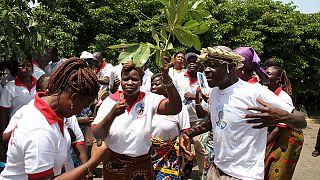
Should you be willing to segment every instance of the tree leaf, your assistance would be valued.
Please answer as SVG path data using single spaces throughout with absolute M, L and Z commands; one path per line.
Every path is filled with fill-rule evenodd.
M 138 52 L 134 55 L 133 60 L 133 61 L 137 67 L 142 67 L 146 63 L 150 56 L 150 47 L 148 45 L 144 44 L 142 45 L 141 45 L 139 49 L 141 51 L 136 51 Z
M 169 43 L 167 47 L 167 50 L 169 50 L 173 49 L 173 44 L 171 43 Z
M 204 22 L 205 23 L 203 23 L 196 27 L 191 30 L 193 32 L 191 33 L 198 34 L 202 34 L 206 32 L 210 29 L 210 25 L 209 24 Z
M 184 24 L 184 27 L 190 30 L 194 29 L 195 28 L 200 25 L 198 21 L 194 20 L 191 20 L 187 22 Z
M 133 43 L 129 44 L 121 44 L 108 46 L 108 48 L 113 49 L 126 48 L 126 47 L 135 46 L 139 44 L 137 43 Z
M 139 52 L 140 52 L 141 46 L 139 43 L 138 45 L 130 46 L 129 47 L 125 49 L 125 51 L 120 54 L 119 57 L 119 62 L 121 63 L 125 63 L 129 61 L 132 61 L 132 59 L 135 55 L 136 54 Z
M 176 27 L 173 32 L 173 33 L 175 36 L 179 41 L 181 43 L 189 47 L 192 47 L 193 44 L 192 39 L 192 33 L 188 30 L 186 30 L 181 27 Z
M 198 5 L 202 4 L 203 2 L 204 4 L 204 0 L 198 0 L 200 1 L 196 1 L 192 6 L 192 9 L 197 9 Z
M 200 50 L 201 48 L 201 43 L 198 36 L 194 34 L 192 34 L 192 38 L 193 46 L 196 50 Z
M 160 40 L 158 35 L 156 31 L 154 30 L 152 30 L 152 36 L 155 41 L 157 45 L 158 46 L 159 46 L 159 42 Z

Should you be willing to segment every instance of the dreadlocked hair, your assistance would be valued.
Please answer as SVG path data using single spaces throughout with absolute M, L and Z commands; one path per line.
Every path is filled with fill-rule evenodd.
M 59 67 L 50 77 L 48 83 L 46 95 L 52 95 L 58 93 L 60 93 L 65 90 L 68 89 L 72 90 L 74 93 L 78 93 L 82 95 L 93 97 L 97 96 L 99 89 L 98 79 L 85 62 L 80 59 L 76 57 L 72 57 L 65 62 L 61 65 Z
M 133 70 L 136 70 L 139 74 L 140 79 L 142 80 L 144 75 L 144 71 L 142 70 L 143 69 L 136 66 L 135 65 L 132 61 L 128 61 L 130 62 L 125 62 L 127 63 L 123 64 L 123 66 L 122 70 L 121 75 L 124 73 L 128 73 Z
M 279 84 L 286 93 L 291 96 L 292 94 L 292 89 L 290 81 L 285 70 L 277 66 L 270 66 L 275 69 L 279 74 L 280 81 Z

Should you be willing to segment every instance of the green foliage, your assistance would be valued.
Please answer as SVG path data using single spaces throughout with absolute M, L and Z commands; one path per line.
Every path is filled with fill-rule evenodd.
M 46 37 L 51 44 L 57 45 L 61 56 L 68 57 L 79 54 L 82 50 L 101 51 L 108 61 L 114 64 L 124 60 L 124 55 L 120 56 L 116 49 L 109 49 L 108 47 L 115 44 L 120 44 L 125 41 L 135 47 L 136 53 L 129 54 L 133 60 L 140 62 L 148 61 L 154 73 L 158 71 L 156 63 L 160 64 L 162 55 L 170 55 L 177 51 L 194 52 L 201 47 L 224 45 L 234 48 L 241 46 L 251 46 L 257 51 L 262 60 L 272 57 L 276 58 L 289 75 L 295 95 L 309 93 L 319 96 L 320 81 L 316 78 L 320 77 L 320 14 L 303 14 L 295 10 L 295 6 L 291 3 L 285 4 L 281 2 L 269 0 L 156 0 L 73 0 L 54 1 L 43 0 L 41 6 L 32 10 L 25 4 L 29 1 L 1 1 L 1 23 L 5 25 L 0 28 L 0 53 L 4 52 L 9 56 L 14 52 L 21 54 L 27 49 L 41 49 Z M 150 58 L 146 58 L 150 49 Z
M 8 59 L 12 57 L 16 59 L 21 60 L 25 58 L 27 54 L 31 54 L 32 52 L 36 54 L 40 53 L 46 43 L 46 38 L 38 24 L 34 21 L 32 12 L 31 11 L 31 7 L 27 6 L 30 1 L 24 0 L 18 0 L 14 1 L 10 0 L 1 1 L 0 6 L 0 24 L 1 22 L 0 31 L 0 53 L 5 54 Z M 38 1 L 44 5 L 42 6 L 52 7 L 55 1 L 44 1 Z
M 127 48 L 124 52 L 120 54 L 119 58 L 120 62 L 134 61 L 137 66 L 142 66 L 145 64 L 152 54 L 155 54 L 155 58 L 157 66 L 161 66 L 163 62 L 162 59 L 163 56 L 168 56 L 168 50 L 173 49 L 173 45 L 171 41 L 171 37 L 178 39 L 178 41 L 184 45 L 189 47 L 193 47 L 199 51 L 201 47 L 201 43 L 197 34 L 201 34 L 205 32 L 209 29 L 209 24 L 203 20 L 212 16 L 208 11 L 204 9 L 205 2 L 201 0 L 193 2 L 194 1 L 178 0 L 162 0 L 161 2 L 164 6 L 161 11 L 165 17 L 166 21 L 153 28 L 150 28 L 152 33 L 152 38 L 156 42 L 155 46 L 150 43 L 141 43 L 132 47 Z M 110 48 L 114 48 L 116 46 L 110 46 Z M 149 49 L 152 48 L 152 51 Z

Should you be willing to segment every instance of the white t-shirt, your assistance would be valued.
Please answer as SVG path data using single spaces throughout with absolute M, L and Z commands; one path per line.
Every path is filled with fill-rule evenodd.
M 182 75 L 177 75 L 177 76 L 174 82 L 175 86 L 181 97 L 183 103 L 187 101 L 185 99 L 184 97 L 185 93 L 190 92 L 190 93 L 195 95 L 197 87 L 199 87 L 199 83 L 198 80 L 192 82 L 188 75 L 187 71 Z M 190 122 L 193 122 L 201 120 L 197 117 L 195 105 L 195 101 L 191 100 L 190 103 L 186 104 L 187 105 L 188 113 L 189 111 Z
M 33 61 L 32 60 L 33 67 L 33 71 L 32 76 L 36 78 L 37 79 L 38 79 L 44 74 L 46 73 L 38 66 L 37 62 Z
M 187 69 L 182 69 L 179 71 L 178 71 L 174 69 L 173 68 L 172 66 L 170 69 L 169 67 L 169 73 L 168 71 L 169 76 L 173 79 L 177 78 L 177 76 L 183 76 L 185 74 L 186 70 Z
M 115 118 L 110 128 L 109 133 L 106 138 L 106 142 L 109 148 L 113 151 L 120 154 L 124 154 L 133 157 L 144 155 L 148 153 L 151 146 L 151 133 L 152 119 L 161 101 L 165 99 L 165 97 L 157 94 L 140 92 L 135 104 L 131 108 L 127 108 L 125 112 Z M 120 101 L 120 92 L 118 91 L 105 99 L 102 104 L 97 113 L 97 115 L 92 125 L 100 123 L 111 110 L 116 103 Z
M 267 134 L 267 128 L 257 129 L 253 129 L 251 124 L 246 123 L 246 119 L 242 116 L 254 112 L 244 109 L 250 106 L 263 106 L 256 101 L 257 97 L 269 104 L 272 107 L 276 107 L 291 112 L 295 108 L 283 102 L 272 92 L 265 87 L 257 83 L 253 84 L 243 81 L 239 79 L 239 81 L 226 89 L 221 90 L 216 87 L 212 89 L 209 100 L 210 104 L 210 109 L 213 132 L 213 140 L 215 155 L 214 162 L 219 169 L 231 176 L 241 179 L 264 179 L 264 163 Z
M 45 68 L 45 73 L 50 76 L 58 67 L 66 61 L 68 60 L 66 58 L 62 58 L 64 59 L 60 59 L 58 62 L 54 62 L 50 61 L 49 63 Z
M 36 94 L 35 100 L 30 101 L 27 105 L 22 107 L 20 111 L 22 113 L 17 113 L 19 119 L 9 141 L 6 166 L 1 174 L 0 179 L 5 180 L 27 180 L 28 178 L 43 177 L 53 172 L 55 176 L 60 175 L 62 166 L 66 162 L 67 154 L 67 142 L 64 136 L 64 124 L 62 119 L 58 117 L 52 109 Z
M 64 122 L 65 126 L 64 125 L 65 138 L 67 142 L 67 148 L 68 146 L 67 155 L 67 161 L 65 164 L 65 170 L 68 171 L 74 169 L 74 166 L 71 155 L 71 146 L 84 145 L 84 137 L 78 123 L 76 116 L 75 115 L 68 118 L 64 118 Z M 76 138 L 74 142 L 71 142 L 71 138 L 68 128 L 70 128 L 73 132 Z
M 180 131 L 183 130 L 190 128 L 189 116 L 187 108 L 183 104 L 182 109 L 182 110 L 179 114 L 175 115 L 164 115 L 156 114 L 153 116 L 152 125 L 152 137 L 159 138 L 163 140 L 172 140 L 178 136 L 180 135 Z
M 11 118 L 16 111 L 24 105 L 28 104 L 34 97 L 36 93 L 36 85 L 37 79 L 32 77 L 32 88 L 28 89 L 18 77 L 14 80 L 7 83 L 3 89 L 1 93 L 0 103 L 0 107 L 4 108 L 8 108 L 10 109 L 10 113 L 9 118 Z

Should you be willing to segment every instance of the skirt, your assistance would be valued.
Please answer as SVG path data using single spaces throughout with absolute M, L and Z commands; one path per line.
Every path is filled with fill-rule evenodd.
M 289 129 L 285 128 L 280 128 L 280 133 L 278 138 L 274 142 L 267 145 L 265 163 L 265 179 L 292 179 L 293 174 L 301 152 L 304 140 L 303 132 Z
M 158 180 L 177 180 L 179 179 L 180 169 L 182 159 L 181 155 L 179 151 L 179 139 L 178 136 L 175 140 L 171 141 L 166 141 L 156 138 L 152 138 L 153 149 L 152 154 L 152 162 L 155 173 L 155 179 Z
M 152 167 L 151 154 L 151 150 L 148 154 L 136 157 L 126 156 L 128 155 L 119 154 L 108 149 L 108 152 L 103 162 L 103 176 L 104 180 L 154 180 L 154 173 Z

